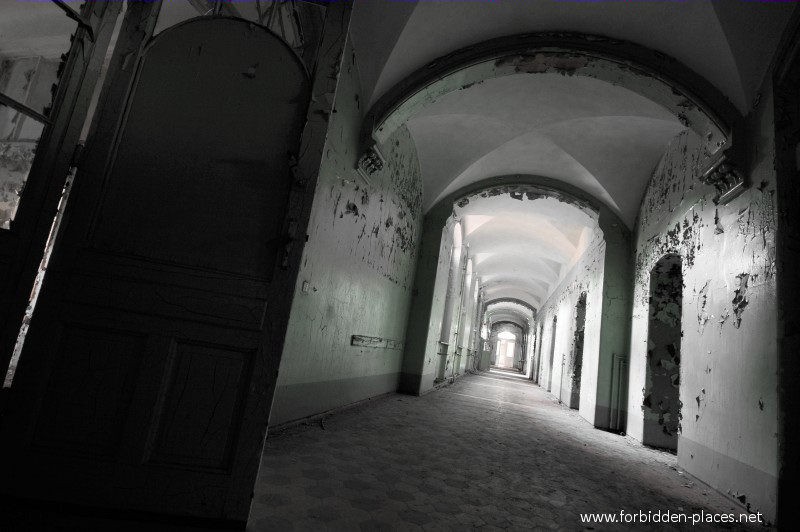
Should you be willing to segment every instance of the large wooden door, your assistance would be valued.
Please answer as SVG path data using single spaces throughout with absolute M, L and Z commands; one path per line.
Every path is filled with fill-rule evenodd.
M 286 244 L 285 214 L 291 187 L 291 168 L 309 103 L 309 79 L 297 56 L 277 37 L 257 25 L 237 19 L 203 17 L 172 28 L 157 37 L 143 55 L 131 92 L 115 111 L 122 117 L 114 141 L 87 153 L 87 163 L 79 171 L 10 394 L 8 414 L 0 430 L 0 452 L 11 464 L 3 473 L 3 489 L 19 496 L 242 522 L 246 520 L 275 384 L 277 361 L 274 346 L 284 332 L 269 319 L 282 311 L 270 307 L 275 269 L 281 267 Z M 103 119 L 113 119 L 115 102 L 106 101 Z

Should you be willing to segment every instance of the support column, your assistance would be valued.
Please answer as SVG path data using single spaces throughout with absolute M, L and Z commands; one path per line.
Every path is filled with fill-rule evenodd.
M 594 427 L 613 430 L 622 430 L 626 423 L 627 374 L 624 369 L 630 353 L 629 349 L 633 291 L 633 277 L 634 259 L 630 240 L 622 224 L 601 211 L 599 222 L 605 243 L 604 265 L 602 291 L 602 316 L 597 374 L 597 382 Z
M 452 220 L 448 220 L 452 212 L 452 203 L 448 209 L 446 205 L 439 205 L 426 214 L 423 223 L 420 248 L 416 268 L 411 302 L 409 312 L 402 371 L 398 389 L 402 392 L 418 395 L 432 390 L 440 357 L 444 310 L 450 267 L 450 251 L 452 247 L 452 228 L 454 224 Z
M 448 280 L 440 343 L 446 345 L 444 357 L 440 359 L 440 365 L 437 372 L 437 381 L 443 381 L 446 377 L 448 368 L 452 363 L 451 376 L 455 371 L 455 361 L 457 349 L 458 335 L 457 322 L 460 309 L 454 312 L 454 307 L 460 300 L 461 271 L 460 267 L 462 248 L 453 246 L 450 258 L 450 268 Z M 456 321 L 455 333 L 453 333 L 453 321 Z

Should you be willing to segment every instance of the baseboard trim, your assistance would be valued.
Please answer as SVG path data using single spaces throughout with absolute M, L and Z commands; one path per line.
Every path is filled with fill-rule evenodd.
M 316 422 L 321 421 L 326 417 L 362 406 L 374 401 L 401 393 L 397 391 L 390 391 L 351 403 L 330 409 L 319 413 L 289 421 L 283 422 L 274 426 L 269 426 L 268 430 L 268 434 L 273 434 L 282 432 L 290 428 L 301 425 L 309 425 Z

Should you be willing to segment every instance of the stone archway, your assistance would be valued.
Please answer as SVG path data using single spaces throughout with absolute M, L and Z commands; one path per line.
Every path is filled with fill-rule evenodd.
M 600 36 L 565 32 L 552 32 L 502 37 L 464 48 L 433 61 L 407 78 L 384 95 L 366 114 L 361 133 L 362 146 L 368 149 L 373 142 L 381 143 L 410 118 L 438 99 L 451 92 L 465 89 L 488 80 L 507 76 L 555 73 L 567 76 L 584 76 L 600 80 L 629 89 L 661 105 L 702 138 L 707 155 L 712 156 L 732 145 L 733 131 L 738 129 L 742 116 L 718 90 L 702 77 L 672 58 L 634 43 Z
M 527 198 L 553 198 L 571 205 L 595 217 L 603 236 L 605 246 L 602 288 L 602 322 L 600 326 L 597 365 L 583 368 L 584 372 L 594 371 L 597 376 L 595 388 L 587 393 L 592 394 L 595 404 L 590 421 L 597 427 L 612 428 L 612 419 L 617 420 L 624 416 L 623 408 L 613 400 L 621 395 L 613 387 L 626 385 L 617 383 L 612 377 L 614 355 L 627 355 L 628 351 L 633 262 L 630 247 L 630 232 L 616 215 L 606 206 L 579 189 L 550 178 L 530 175 L 509 175 L 490 178 L 466 187 L 440 201 L 427 214 L 424 219 L 420 252 L 415 275 L 414 296 L 409 313 L 403 372 L 399 388 L 407 393 L 422 394 L 432 389 L 435 375 L 439 333 L 436 317 L 441 315 L 445 297 L 448 260 L 445 251 L 452 243 L 441 237 L 453 232 L 453 205 L 464 205 L 474 198 L 505 194 Z

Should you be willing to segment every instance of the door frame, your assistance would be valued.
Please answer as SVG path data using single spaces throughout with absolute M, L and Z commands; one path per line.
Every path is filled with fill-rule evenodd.
M 38 144 L 35 157 L 14 219 L 9 230 L 0 230 L 0 261 L 3 255 L 11 258 L 4 273 L 0 262 L 0 369 L 3 375 L 8 367 L 50 232 L 70 169 L 76 165 L 76 156 L 80 153 L 77 147 L 115 25 L 122 6 L 118 0 L 95 0 L 85 3 L 63 69 L 53 101 L 49 118 Z

